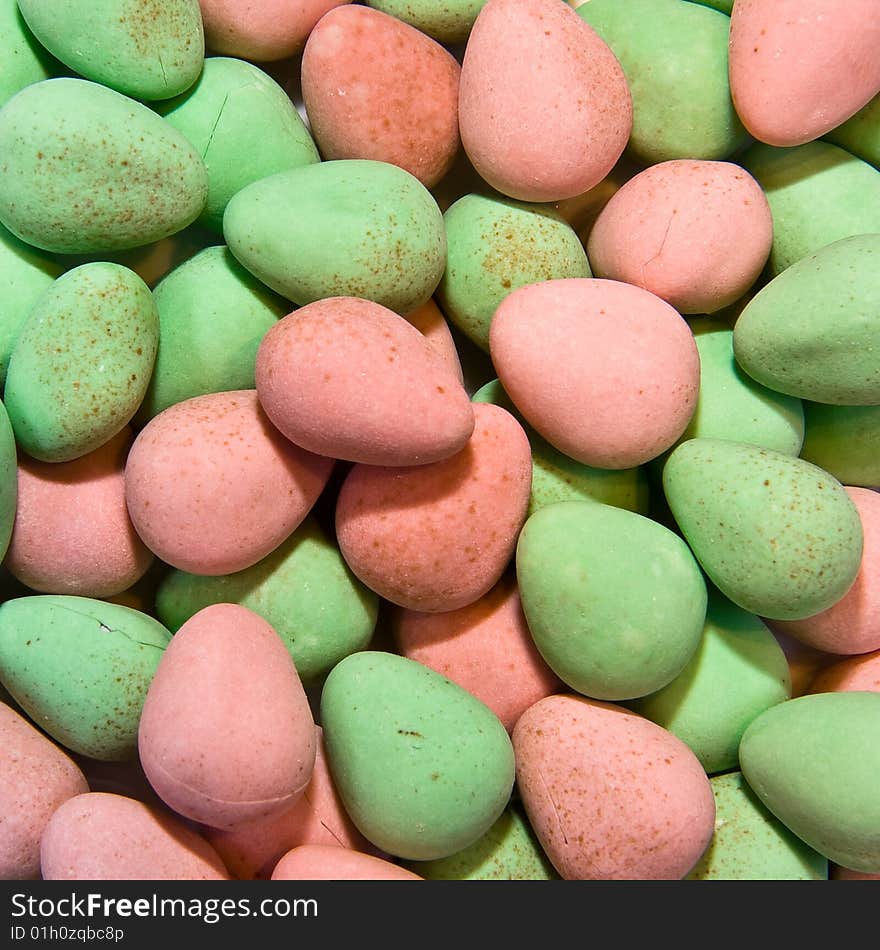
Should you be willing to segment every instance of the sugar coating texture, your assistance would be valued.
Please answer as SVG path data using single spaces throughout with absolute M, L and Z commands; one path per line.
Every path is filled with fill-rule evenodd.
M 370 854 L 363 854 L 355 850 L 339 848 L 331 845 L 300 845 L 283 856 L 273 870 L 271 880 L 422 880 L 420 876 L 394 863 Z

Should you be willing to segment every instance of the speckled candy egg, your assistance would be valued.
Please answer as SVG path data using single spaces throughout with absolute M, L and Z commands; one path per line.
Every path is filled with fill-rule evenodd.
M 294 664 L 282 641 L 266 621 L 239 605 L 223 604 L 204 608 L 176 632 L 149 687 L 137 735 L 140 760 L 152 787 L 175 812 L 208 825 L 221 828 L 285 811 L 303 794 L 314 768 L 316 737 L 312 714 Z
M 39 41 L 63 63 L 82 76 L 138 99 L 157 100 L 174 96 L 191 86 L 199 74 L 204 60 L 204 37 L 198 0 L 70 0 L 60 5 L 39 0 L 18 0 L 19 7 L 29 27 Z
M 528 440 L 519 423 L 503 409 L 488 405 L 474 405 L 475 429 L 465 449 L 450 458 L 427 465 L 395 468 L 357 465 L 348 473 L 338 496 L 335 515 L 337 538 L 344 558 L 356 576 L 371 589 L 396 605 L 424 612 L 447 611 L 466 606 L 487 593 L 501 577 L 513 555 L 519 531 L 525 520 L 531 477 L 531 461 Z
M 282 857 L 272 872 L 271 880 L 282 880 L 423 880 L 419 875 L 383 858 L 373 855 L 329 845 L 309 844 L 296 847 Z
M 42 876 L 44 880 L 116 881 L 125 880 L 229 880 L 229 875 L 218 855 L 204 839 L 176 816 L 166 810 L 152 807 L 122 795 L 104 792 L 88 792 L 69 800 L 54 813 L 43 836 L 41 847 Z
M 132 432 L 127 427 L 115 437 L 96 450 L 71 462 L 61 463 L 38 462 L 21 454 L 18 467 L 18 498 L 15 522 L 5 564 L 14 577 L 34 591 L 102 598 L 126 591 L 145 574 L 155 559 L 131 526 L 125 501 L 124 482 L 125 459 L 132 440 Z
M 391 15 L 359 5 L 347 4 L 326 13 L 311 32 L 302 55 L 302 98 L 312 132 L 325 160 L 359 158 L 388 162 L 405 169 L 430 189 L 448 172 L 459 148 L 458 113 L 460 64 L 448 50 L 417 29 Z
M 671 306 L 647 290 L 617 281 L 594 279 L 548 280 L 520 288 L 501 301 L 490 328 L 490 354 L 502 386 L 528 422 L 557 449 L 581 462 L 598 468 L 619 469 L 635 467 L 657 456 L 677 440 L 693 415 L 699 389 L 700 363 L 693 336 L 685 320 Z
M 19 447 L 31 457 L 48 462 L 70 461 L 95 450 L 120 432 L 134 415 L 146 391 L 153 368 L 158 343 L 159 323 L 155 303 L 147 285 L 135 272 L 122 265 L 100 262 L 83 264 L 61 275 L 37 300 L 18 336 L 9 364 L 4 399 Z
M 367 0 L 367 5 L 405 21 L 440 42 L 447 44 L 457 44 L 466 40 L 475 19 L 486 0 L 445 0 L 440 5 L 434 0 Z
M 572 9 L 554 0 L 490 0 L 482 8 L 471 29 L 463 57 L 459 101 L 459 122 L 463 149 L 480 176 L 501 193 L 520 200 L 545 202 L 568 198 L 588 190 L 606 177 L 624 150 L 632 125 L 632 102 L 622 68 L 604 41 Z
M 169 565 L 195 574 L 220 575 L 246 569 L 268 555 L 299 525 L 323 490 L 334 461 L 305 451 L 286 440 L 271 424 L 259 406 L 255 389 L 203 395 L 174 405 L 155 417 L 139 434 L 129 454 L 125 474 L 126 501 L 134 527 L 149 548 Z
M 760 0 L 737 0 L 730 15 L 729 72 L 731 91 L 738 114 L 754 138 L 777 146 L 792 147 L 817 138 L 852 116 L 880 91 L 880 61 L 876 55 L 880 39 L 880 25 L 874 0 L 851 0 L 844 4 L 829 4 L 823 0 L 777 0 L 769 4 Z
M 0 152 L 4 157 L 4 173 L 0 178 L 0 222 L 22 240 L 48 251 L 76 254 L 101 253 L 146 245 L 182 230 L 201 213 L 207 194 L 207 174 L 200 156 L 177 130 L 145 105 L 97 83 L 77 78 L 58 78 L 36 83 L 21 90 L 0 113 Z
M 0 107 L 16 93 L 26 86 L 58 74 L 60 65 L 33 35 L 21 14 L 16 0 L 4 0 L 0 5 L 0 87 Z
M 541 700 L 522 715 L 512 736 L 517 764 L 517 783 L 527 815 L 546 853 L 563 878 L 576 880 L 681 879 L 692 869 L 710 841 L 714 830 L 715 808 L 710 782 L 692 751 L 668 731 L 619 706 L 569 695 L 557 695 Z
M 726 162 L 677 160 L 653 165 L 631 178 L 609 199 L 590 232 L 587 248 L 593 275 L 635 284 L 663 298 L 682 314 L 711 313 L 728 306 L 745 293 L 759 276 L 769 254 L 772 238 L 772 220 L 769 205 L 758 183 L 741 166 Z
M 404 315 L 407 321 L 417 328 L 426 339 L 437 357 L 460 381 L 464 383 L 464 375 L 455 340 L 443 313 L 432 297 L 426 303 Z

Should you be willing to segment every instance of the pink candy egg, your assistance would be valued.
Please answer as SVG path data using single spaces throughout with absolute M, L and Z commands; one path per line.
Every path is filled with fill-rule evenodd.
M 125 473 L 125 494 L 130 517 L 139 536 L 156 555 L 170 565 L 195 574 L 222 575 L 245 569 L 268 555 L 294 531 L 312 507 L 327 482 L 334 460 L 317 456 L 292 444 L 277 431 L 260 407 L 255 389 L 198 396 L 170 407 L 152 419 L 136 438 L 128 457 Z
M 464 53 L 460 83 L 459 118 L 462 143 L 471 163 L 483 179 L 503 194 L 520 200 L 544 202 L 570 198 L 597 185 L 611 170 L 626 146 L 632 127 L 632 101 L 622 67 L 603 39 L 569 7 L 557 0 L 488 0 L 476 18 Z
M 271 880 L 424 880 L 420 876 L 379 857 L 331 846 L 312 844 L 295 848 L 282 857 L 272 873 Z
M 517 783 L 528 817 L 547 855 L 564 879 L 652 879 L 671 880 L 683 878 L 700 858 L 714 832 L 715 808 L 711 785 L 696 755 L 672 733 L 620 706 L 570 695 L 556 695 L 539 701 L 521 716 L 512 735 L 517 765 Z
M 67 800 L 90 790 L 84 775 L 72 759 L 26 719 L 5 703 L 0 703 L 0 832 L 0 880 L 25 880 L 37 878 L 40 873 L 40 841 L 46 826 L 54 812 Z
M 60 463 L 41 462 L 20 454 L 18 465 L 18 497 L 15 521 L 5 564 L 16 578 L 34 591 L 102 598 L 125 592 L 144 575 L 154 560 L 153 554 L 144 544 L 132 526 L 126 505 L 124 472 L 127 453 L 132 440 L 131 430 L 126 428 L 105 445 L 73 461 Z
M 180 628 L 165 651 L 147 694 L 139 726 L 138 747 L 143 770 L 159 797 L 176 812 L 201 823 L 224 829 L 289 809 L 308 786 L 314 765 L 316 738 L 311 709 L 292 660 L 281 638 L 267 622 L 246 608 L 230 603 L 203 608 Z
M 460 382 L 464 382 L 463 372 L 457 348 L 448 323 L 436 302 L 432 298 L 420 307 L 404 315 L 406 320 L 422 333 L 434 353 L 442 363 Z
M 669 161 L 646 168 L 623 185 L 608 201 L 590 232 L 587 249 L 593 275 L 638 285 L 665 300 L 681 313 L 712 313 L 733 303 L 749 289 L 761 273 L 772 244 L 773 224 L 769 205 L 760 186 L 742 167 L 728 162 L 702 161 Z
M 424 613 L 408 610 L 399 610 L 393 620 L 394 636 L 401 654 L 433 669 L 473 694 L 491 709 L 510 733 L 521 713 L 539 700 L 562 689 L 561 683 L 542 658 L 533 641 L 521 607 L 515 579 L 503 578 L 492 590 L 475 602 L 459 609 L 440 613 Z
M 808 693 L 848 691 L 865 691 L 880 692 L 880 649 L 874 652 L 852 657 L 830 664 L 820 671 L 810 683 Z
M 396 468 L 356 465 L 348 474 L 339 493 L 336 510 L 337 539 L 345 561 L 362 582 L 393 604 L 422 612 L 454 610 L 476 601 L 500 579 L 514 552 L 518 534 L 525 520 L 531 482 L 531 455 L 528 439 L 520 424 L 509 412 L 490 404 L 474 404 L 475 429 L 465 449 L 450 458 L 428 465 Z
M 359 5 L 345 5 L 327 13 L 311 32 L 302 56 L 302 95 L 311 130 L 324 159 L 370 159 L 398 165 L 430 188 L 446 174 L 459 148 L 458 107 L 460 65 L 448 50 L 419 30 L 388 14 Z
M 259 401 L 272 423 L 296 445 L 323 456 L 375 465 L 420 465 L 452 456 L 464 447 L 473 431 L 474 417 L 469 398 L 459 379 L 446 369 L 422 335 L 407 320 L 379 304 L 361 298 L 333 297 L 309 304 L 284 317 L 267 332 L 257 350 L 256 385 Z
M 747 130 L 758 140 L 777 146 L 795 146 L 818 138 L 845 121 L 880 92 L 880 18 L 875 0 L 849 0 L 831 3 L 826 0 L 736 0 L 731 13 L 729 52 L 729 81 L 735 109 Z
M 681 436 L 695 410 L 700 380 L 700 360 L 691 330 L 679 313 L 663 300 L 642 288 L 611 280 L 575 278 L 545 281 L 521 287 L 506 297 L 495 312 L 490 329 L 490 354 L 502 385 L 526 420 L 549 442 L 571 458 L 597 468 L 622 469 L 638 466 L 658 456 Z
M 229 875 L 219 857 L 207 842 L 180 820 L 163 810 L 151 808 L 140 802 L 114 793 L 90 792 L 70 799 L 55 811 L 44 832 L 41 848 L 42 875 L 45 880 L 155 880 L 229 880 Z

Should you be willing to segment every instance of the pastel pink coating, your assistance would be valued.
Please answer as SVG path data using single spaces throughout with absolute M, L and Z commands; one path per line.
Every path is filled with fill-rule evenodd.
M 774 146 L 789 147 L 812 141 L 844 122 L 880 92 L 880 21 L 875 0 L 848 0 L 844 3 L 833 3 L 828 0 L 736 0 L 731 14 L 729 52 L 729 79 L 733 103 L 744 126 L 757 139 Z
M 604 179 L 623 152 L 632 128 L 632 99 L 621 65 L 605 42 L 573 9 L 555 0 L 488 0 L 475 20 L 463 56 L 459 96 L 459 124 L 463 147 L 479 176 L 504 195 L 521 200 L 543 202 L 567 199 L 586 191 Z
M 46 826 L 55 810 L 68 799 L 88 791 L 89 787 L 83 773 L 72 759 L 25 718 L 5 703 L 0 702 L 0 822 L 0 880 L 28 880 L 37 878 L 40 873 L 40 840 Z
M 210 51 L 257 62 L 267 62 L 283 59 L 301 50 L 314 26 L 326 12 L 351 0 L 298 0 L 294 3 L 287 0 L 200 0 L 206 45 Z
M 520 717 L 512 737 L 516 759 L 517 784 L 528 818 L 550 860 L 563 878 L 577 880 L 675 880 L 683 878 L 696 864 L 714 834 L 715 805 L 710 783 L 694 753 L 672 733 L 620 706 L 567 694 L 542 699 Z
M 674 160 L 654 165 L 635 175 L 612 196 L 599 215 L 589 235 L 587 250 L 593 276 L 631 283 L 660 296 L 681 313 L 712 313 L 733 303 L 753 285 L 764 267 L 772 245 L 773 223 L 769 205 L 760 184 L 743 168 L 730 162 Z
M 492 709 L 510 733 L 521 714 L 538 700 L 562 690 L 562 683 L 542 658 L 533 641 L 522 610 L 515 580 L 506 576 L 486 594 L 474 603 L 456 610 L 439 613 L 425 613 L 407 610 L 396 611 L 393 621 L 394 637 L 402 655 L 428 666 L 468 691 Z
M 271 880 L 424 880 L 420 876 L 384 859 L 371 855 L 331 846 L 314 844 L 300 846 L 290 851 L 281 858 L 272 873 Z
M 448 323 L 439 307 L 433 298 L 429 298 L 422 306 L 404 315 L 407 321 L 419 330 L 428 342 L 432 350 L 446 368 L 463 384 L 464 377 L 457 348 Z
M 356 576 L 371 589 L 395 605 L 424 612 L 456 610 L 478 600 L 497 583 L 514 554 L 517 538 L 526 516 L 531 482 L 531 456 L 528 438 L 518 421 L 507 411 L 491 404 L 474 404 L 475 428 L 467 446 L 454 457 L 428 465 L 396 468 L 355 465 L 341 486 L 336 508 L 336 532 L 341 553 Z
M 180 819 L 163 809 L 152 808 L 141 802 L 114 793 L 88 792 L 70 799 L 57 809 L 47 825 L 41 844 L 42 877 L 46 880 L 213 880 L 230 880 L 229 875 L 217 854 L 205 840 Z
M 469 397 L 460 380 L 446 369 L 420 332 L 405 319 L 376 302 L 354 297 L 331 297 L 305 305 L 274 324 L 262 339 L 256 357 L 256 387 L 260 404 L 271 422 L 293 443 L 317 455 L 374 465 L 417 465 L 438 461 L 461 451 L 473 432 L 474 416 Z
M 786 633 L 779 626 L 780 622 L 764 619 L 766 624 L 784 653 L 788 664 L 792 687 L 791 691 L 792 699 L 810 692 L 811 684 L 824 668 L 838 659 L 833 655 L 816 649 L 805 644 Z
M 302 795 L 289 809 L 279 814 L 241 824 L 230 830 L 204 828 L 204 835 L 220 855 L 232 875 L 238 879 L 269 879 L 277 863 L 288 851 L 305 844 L 329 845 L 369 853 L 375 850 L 354 825 L 346 812 L 333 783 L 325 758 L 322 728 L 316 725 L 317 742 L 315 763 L 311 778 Z
M 880 649 L 873 652 L 840 660 L 827 666 L 816 675 L 809 686 L 809 693 L 853 691 L 863 691 L 880 692 Z
M 260 406 L 255 389 L 203 395 L 175 404 L 153 418 L 140 432 L 129 453 L 125 471 L 125 493 L 129 515 L 140 538 L 161 559 L 176 568 L 200 575 L 222 575 L 245 569 L 268 555 L 295 530 L 311 509 L 326 484 L 335 461 L 308 452 L 292 444 L 271 423 Z
M 490 355 L 503 387 L 526 420 L 550 443 L 571 458 L 597 468 L 620 469 L 635 467 L 657 457 L 680 437 L 694 412 L 700 384 L 700 359 L 689 325 L 674 308 L 647 290 L 618 281 L 590 278 L 575 278 L 539 282 L 516 289 L 499 304 L 489 329 Z
M 773 627 L 812 647 L 831 654 L 850 655 L 868 653 L 880 649 L 880 493 L 866 488 L 844 486 L 846 492 L 857 508 L 862 526 L 864 539 L 861 564 L 855 581 L 843 598 L 826 610 L 812 617 L 794 621 L 776 621 Z
M 303 52 L 301 73 L 303 101 L 312 133 L 323 159 L 369 159 L 397 165 L 431 188 L 448 172 L 459 149 L 458 104 L 460 64 L 448 50 L 421 31 L 386 13 L 359 5 L 343 5 L 325 14 L 311 32 Z
M 831 864 L 829 871 L 829 879 L 834 880 L 856 880 L 861 881 L 876 880 L 880 881 L 880 873 L 876 873 L 862 872 Z
M 36 592 L 103 598 L 112 596 L 128 589 L 144 575 L 154 561 L 154 555 L 143 543 L 131 523 L 125 501 L 125 460 L 134 435 L 127 426 L 115 437 L 93 452 L 69 462 L 53 463 L 40 462 L 19 453 L 17 507 L 11 539 L 4 563 L 14 577 Z
M 266 621 L 248 609 L 234 604 L 218 604 L 201 609 L 177 631 L 164 653 L 149 688 L 140 721 L 138 744 L 140 759 L 147 778 L 161 799 L 178 814 L 213 827 L 226 828 L 288 810 L 302 794 L 311 778 L 315 760 L 316 737 L 312 713 L 291 656 L 280 637 Z

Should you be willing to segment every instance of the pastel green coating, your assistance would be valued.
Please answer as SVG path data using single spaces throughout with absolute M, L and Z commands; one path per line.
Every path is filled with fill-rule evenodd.
M 729 16 L 732 11 L 734 0 L 691 0 L 691 2 L 696 2 L 706 6 L 710 7 L 728 15 Z
M 705 621 L 707 598 L 705 583 L 697 563 L 684 541 L 660 523 L 626 510 L 592 502 L 568 501 L 546 506 L 528 518 L 520 534 L 516 552 L 516 572 L 522 606 L 533 640 L 547 663 L 569 687 L 591 698 L 613 701 L 632 699 L 657 691 L 681 673 L 698 647 Z
M 0 224 L 0 318 L 0 386 L 4 384 L 10 356 L 22 326 L 32 308 L 40 296 L 62 272 L 63 268 L 51 257 L 20 241 Z
M 240 265 L 225 245 L 206 248 L 185 261 L 162 278 L 153 291 L 159 322 L 159 341 L 153 373 L 143 401 L 135 417 L 141 425 L 168 407 L 189 398 L 210 393 L 255 388 L 254 369 L 257 349 L 264 335 L 275 322 L 293 309 L 289 303 L 272 292 Z
M 848 151 L 826 141 L 816 140 L 796 147 L 779 148 L 760 143 L 753 144 L 737 159 L 762 186 L 770 207 L 773 221 L 773 239 L 767 267 L 771 276 L 778 275 L 797 261 L 844 237 L 877 231 L 880 218 L 880 172 Z
M 507 295 L 524 285 L 550 279 L 588 278 L 592 275 L 584 247 L 574 230 L 551 206 L 526 203 L 507 198 L 468 194 L 452 203 L 443 214 L 447 244 L 447 264 L 437 290 L 437 299 L 447 318 L 484 351 L 489 352 L 489 327 L 496 309 Z
M 875 168 L 880 167 L 880 93 L 848 120 L 822 136 L 825 140 L 837 145 L 870 164 Z
M 0 562 L 5 557 L 10 541 L 15 519 L 17 503 L 17 449 L 13 431 L 4 404 L 0 400 Z
M 54 462 L 73 460 L 103 445 L 131 420 L 146 392 L 155 359 L 159 329 L 158 313 L 150 290 L 137 273 L 119 264 L 100 262 L 80 265 L 59 277 L 40 297 L 22 328 L 9 363 L 4 399 L 19 447 L 33 458 Z
M 759 617 L 778 620 L 801 619 L 823 611 L 838 601 L 854 582 L 861 562 L 863 539 L 860 516 L 839 481 L 825 471 L 801 459 L 744 443 L 702 438 L 680 444 L 669 457 L 663 471 L 663 489 L 673 517 L 708 578 L 734 603 Z
M 722 160 L 751 140 L 734 109 L 728 81 L 728 47 L 730 19 L 719 11 L 684 0 L 590 0 L 575 11 L 604 39 L 622 65 L 633 99 L 633 128 L 627 149 L 631 156 L 648 165 L 676 159 Z
M 147 690 L 171 635 L 159 622 L 148 615 L 132 608 L 94 599 L 62 595 L 36 595 L 14 598 L 0 605 L 0 681 L 33 721 L 68 750 L 103 761 L 128 760 L 136 755 L 138 725 Z
M 320 700 L 320 715 L 330 772 L 346 811 L 359 830 L 372 843 L 392 856 L 419 861 L 445 858 L 472 845 L 493 826 L 509 802 L 515 777 L 513 748 L 505 728 L 491 710 L 465 690 L 426 666 L 398 655 L 377 651 L 364 651 L 347 656 L 331 670 L 325 682 Z
M 666 687 L 631 704 L 631 708 L 674 734 L 690 747 L 709 775 L 737 768 L 739 741 L 750 722 L 766 709 L 791 697 L 791 679 L 787 659 L 776 638 L 759 618 L 739 608 L 718 592 L 710 587 L 706 621 L 698 649 L 685 669 Z
M 21 14 L 16 0 L 0 0 L 0 107 L 24 87 L 57 74 L 60 65 L 33 35 Z
M 829 472 L 845 485 L 880 489 L 880 406 L 836 406 L 805 401 L 806 434 L 800 457 Z
M 440 3 L 435 0 L 366 0 L 366 5 L 404 21 L 443 44 L 454 44 L 464 42 L 467 38 L 475 20 L 487 0 L 444 0 Z
M 802 696 L 764 711 L 747 729 L 740 746 L 740 760 L 743 776 L 764 805 L 798 837 L 832 862 L 857 871 L 880 874 L 880 796 L 877 791 L 877 778 L 880 773 L 880 692 L 830 692 Z
M 200 155 L 207 169 L 208 189 L 206 205 L 199 218 L 201 224 L 221 233 L 224 211 L 230 198 L 248 184 L 281 171 L 320 161 L 320 156 L 310 133 L 293 103 L 282 87 L 264 71 L 244 60 L 226 57 L 208 57 L 197 81 L 184 95 L 157 105 L 157 111 L 186 137 Z M 259 139 L 259 147 L 255 147 L 254 136 Z
M 205 47 L 199 0 L 66 0 L 62 4 L 49 0 L 18 0 L 19 7 L 33 34 L 53 55 L 81 76 L 138 99 L 157 100 L 177 95 L 193 84 L 203 64 Z
M 354 159 L 321 162 L 278 173 L 246 186 L 229 201 L 222 225 L 226 242 L 237 259 L 262 282 L 299 306 L 332 296 L 354 296 L 372 300 L 403 316 L 425 303 L 436 289 L 446 263 L 446 239 L 441 211 L 430 192 L 415 177 L 397 166 L 378 161 Z
M 404 866 L 428 880 L 559 880 L 560 876 L 547 857 L 520 806 L 511 803 L 487 832 L 473 844 L 459 852 L 448 857 L 431 861 L 404 861 Z
M 715 832 L 706 851 L 685 879 L 690 880 L 826 880 L 828 876 L 828 860 L 808 846 L 765 808 L 738 770 L 710 778 L 716 809 Z
M 334 540 L 325 534 L 313 516 L 308 516 L 292 535 L 267 557 L 250 568 L 231 575 L 208 577 L 172 570 L 160 581 L 156 594 L 156 616 L 173 632 L 200 610 L 213 604 L 234 603 L 248 608 L 269 622 L 290 652 L 301 680 L 307 684 L 314 682 L 347 655 L 366 648 L 374 631 L 378 614 L 378 596 L 358 581 L 346 564 Z
M 878 346 L 877 315 L 880 310 L 880 233 L 867 233 L 841 239 L 796 262 L 763 287 L 748 303 L 735 323 L 733 337 L 734 354 L 740 367 L 758 382 L 774 390 L 813 401 L 841 405 L 880 405 L 880 350 Z
M 562 501 L 594 501 L 647 515 L 649 508 L 649 485 L 647 471 L 643 466 L 629 469 L 611 470 L 594 468 L 566 456 L 540 436 L 522 417 L 497 379 L 482 386 L 472 397 L 473 402 L 494 404 L 510 412 L 521 424 L 529 440 L 533 463 L 531 487 L 527 517 L 546 505 Z
M 68 254 L 102 253 L 144 246 L 184 229 L 201 213 L 207 194 L 207 173 L 200 157 L 181 134 L 147 106 L 99 84 L 76 78 L 57 78 L 35 83 L 22 90 L 0 110 L 0 155 L 4 156 L 0 181 L 0 222 L 24 242 L 49 251 Z

